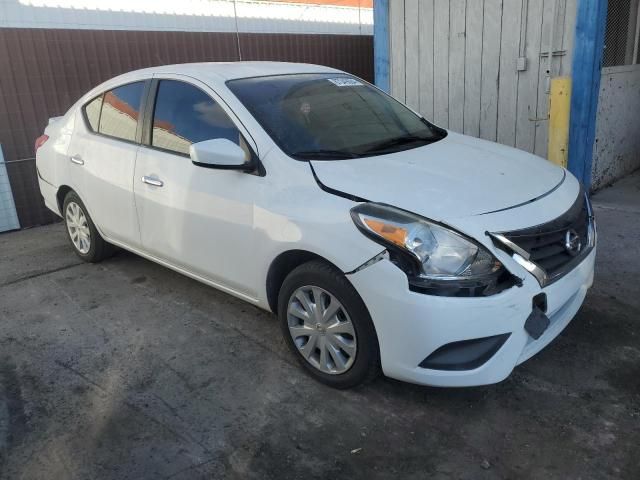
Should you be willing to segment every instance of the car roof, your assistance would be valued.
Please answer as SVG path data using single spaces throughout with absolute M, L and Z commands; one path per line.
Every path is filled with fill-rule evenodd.
M 179 74 L 191 76 L 203 80 L 210 80 L 216 83 L 234 79 L 263 76 L 304 73 L 345 73 L 330 67 L 312 64 L 281 62 L 249 61 L 239 61 L 237 62 L 216 62 L 190 63 L 159 66 L 138 70 L 124 74 L 115 78 L 124 80 L 130 75 L 146 74 L 150 76 L 154 74 Z
M 71 108 L 69 112 L 82 105 L 89 99 L 111 88 L 142 79 L 150 78 L 154 75 L 173 74 L 189 76 L 204 82 L 215 89 L 228 80 L 253 77 L 307 73 L 346 73 L 340 70 L 325 66 L 312 64 L 283 62 L 253 61 L 239 61 L 237 62 L 209 62 L 176 64 L 153 67 L 131 71 L 112 78 L 96 86 L 80 98 Z

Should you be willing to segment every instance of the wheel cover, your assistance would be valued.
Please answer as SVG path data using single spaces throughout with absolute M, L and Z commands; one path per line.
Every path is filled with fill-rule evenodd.
M 341 374 L 349 370 L 355 361 L 357 350 L 357 344 L 355 330 L 346 310 L 336 297 L 327 291 L 317 286 L 303 286 L 294 291 L 290 298 L 287 310 L 287 316 L 289 331 L 295 345 L 304 359 L 314 367 L 324 373 L 331 374 Z
M 77 251 L 83 254 L 87 254 L 91 247 L 91 235 L 86 216 L 81 207 L 75 202 L 71 202 L 67 205 L 65 217 L 67 229 L 72 242 Z

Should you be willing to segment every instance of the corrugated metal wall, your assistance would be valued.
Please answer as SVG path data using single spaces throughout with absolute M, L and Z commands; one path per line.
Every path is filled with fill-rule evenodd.
M 570 70 L 576 0 L 390 0 L 390 78 L 392 94 L 442 127 L 516 147 L 545 156 L 547 151 L 548 114 L 547 73 L 549 65 L 546 55 L 553 37 L 553 76 L 568 74 Z
M 48 118 L 62 114 L 83 94 L 98 83 L 124 72 L 153 65 L 203 61 L 232 61 L 238 59 L 237 39 L 235 33 L 152 31 L 127 31 L 18 28 L 0 28 L 0 143 L 3 147 L 21 227 L 47 223 L 53 220 L 53 216 L 43 205 L 38 191 L 33 148 L 34 140 L 42 133 Z M 371 81 L 373 76 L 373 41 L 371 36 L 239 33 L 239 37 L 243 60 L 268 60 L 291 61 L 322 64 L 345 70 Z

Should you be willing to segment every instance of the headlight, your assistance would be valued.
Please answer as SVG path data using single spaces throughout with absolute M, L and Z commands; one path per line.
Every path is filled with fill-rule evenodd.
M 370 203 L 364 203 L 353 208 L 350 213 L 356 225 L 367 236 L 388 247 L 391 253 L 395 253 L 395 263 L 406 272 L 412 286 L 426 290 L 430 293 L 452 295 L 470 295 L 495 293 L 495 288 L 500 277 L 505 271 L 502 265 L 488 250 L 453 230 L 410 213 L 385 205 Z M 466 292 L 460 294 L 460 288 Z

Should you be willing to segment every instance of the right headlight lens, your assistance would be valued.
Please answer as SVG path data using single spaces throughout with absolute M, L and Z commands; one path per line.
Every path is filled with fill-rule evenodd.
M 377 242 L 389 247 L 390 252 L 396 252 L 396 263 L 408 274 L 411 284 L 434 288 L 441 286 L 448 290 L 453 287 L 476 288 L 495 285 L 497 279 L 504 271 L 502 264 L 485 248 L 454 231 L 441 225 L 405 211 L 390 206 L 372 203 L 364 203 L 353 208 L 350 213 L 356 225 L 363 233 Z

